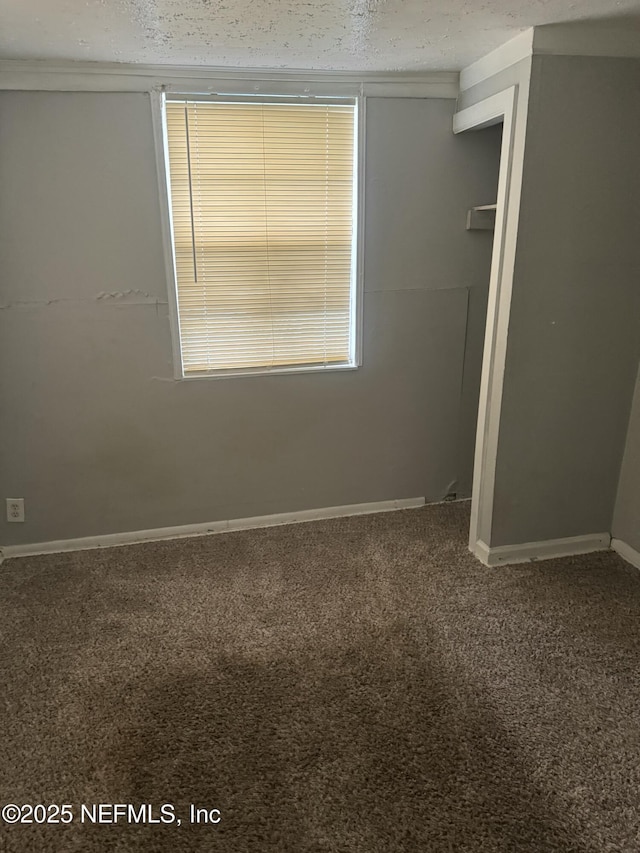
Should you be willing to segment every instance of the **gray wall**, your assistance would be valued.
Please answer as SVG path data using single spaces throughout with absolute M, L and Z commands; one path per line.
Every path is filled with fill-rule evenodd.
M 499 439 L 491 546 L 511 544 L 610 531 L 616 491 L 640 349 L 640 240 L 638 235 L 640 170 L 637 145 L 640 137 L 640 63 L 636 60 L 574 57 L 534 57 L 520 217 Z
M 612 532 L 613 537 L 621 540 L 636 550 L 640 552 L 640 372 L 637 379 L 623 460 L 621 470 L 613 521 Z
M 419 496 L 435 501 L 470 478 L 470 455 L 491 241 L 488 235 L 464 231 L 467 207 L 494 198 L 499 154 L 499 129 L 455 138 L 450 131 L 454 101 L 371 99 L 367 109 L 366 236 L 363 367 L 353 372 L 174 382 L 172 378 L 171 348 L 149 98 L 143 94 L 3 93 L 0 97 L 0 398 L 2 409 L 0 456 L 1 496 L 26 497 L 26 524 L 0 523 L 0 541 L 9 544 L 94 535 L 327 506 Z

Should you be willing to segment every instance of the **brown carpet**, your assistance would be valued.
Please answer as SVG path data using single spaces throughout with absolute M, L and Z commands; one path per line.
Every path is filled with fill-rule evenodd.
M 0 739 L 0 803 L 70 803 L 76 814 L 71 825 L 0 825 L 2 851 L 158 851 L 349 853 L 483 851 L 640 851 L 640 575 L 611 552 L 500 569 L 483 568 L 467 551 L 468 505 L 452 504 L 380 515 L 88 552 L 11 560 L 0 566 Z M 155 820 L 161 804 L 172 803 L 182 825 L 81 824 L 80 803 L 152 804 Z M 219 825 L 189 824 L 189 803 L 221 811 Z

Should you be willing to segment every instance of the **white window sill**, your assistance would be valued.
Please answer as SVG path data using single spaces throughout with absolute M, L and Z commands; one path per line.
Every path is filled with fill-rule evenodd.
M 177 381 L 188 381 L 237 378 L 261 376 L 273 376 L 307 374 L 316 374 L 331 373 L 358 370 L 360 365 L 356 364 L 340 364 L 328 366 L 302 366 L 298 368 L 249 369 L 245 370 L 237 370 L 202 372 L 176 376 Z

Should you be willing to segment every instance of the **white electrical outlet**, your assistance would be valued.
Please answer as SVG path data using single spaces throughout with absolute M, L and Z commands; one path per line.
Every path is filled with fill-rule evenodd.
M 6 498 L 6 516 L 8 522 L 25 522 L 24 498 Z

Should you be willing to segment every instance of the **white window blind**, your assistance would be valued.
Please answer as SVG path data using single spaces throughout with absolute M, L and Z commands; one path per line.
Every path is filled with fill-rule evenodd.
M 355 154 L 355 102 L 319 102 L 315 101 L 281 102 L 167 100 L 166 111 L 171 207 L 182 363 L 184 376 L 217 372 L 275 370 L 354 364 L 355 300 L 354 274 Z

